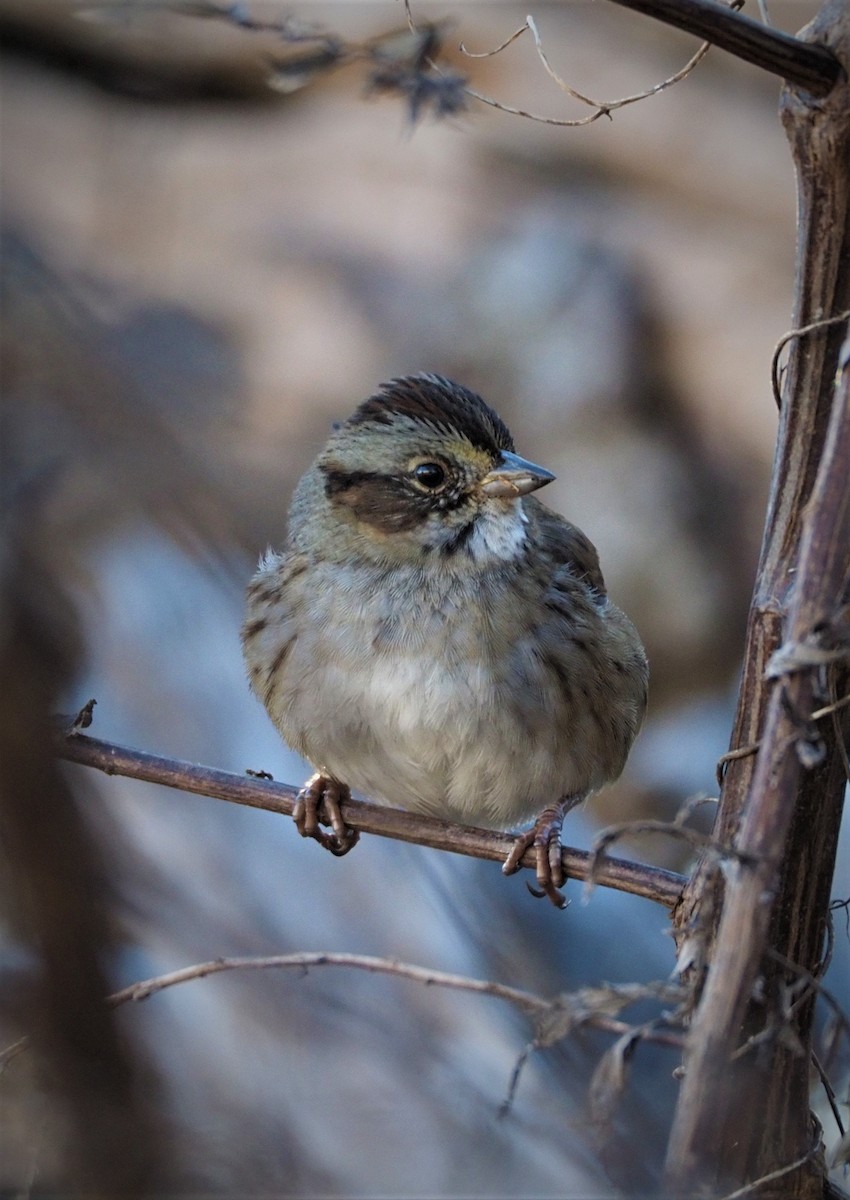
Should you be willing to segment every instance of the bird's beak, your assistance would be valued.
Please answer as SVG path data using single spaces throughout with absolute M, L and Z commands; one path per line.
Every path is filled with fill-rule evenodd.
M 485 475 L 479 486 L 480 491 L 489 497 L 500 498 L 517 497 L 531 492 L 555 480 L 555 475 L 543 468 L 510 452 L 501 451 L 499 463 Z

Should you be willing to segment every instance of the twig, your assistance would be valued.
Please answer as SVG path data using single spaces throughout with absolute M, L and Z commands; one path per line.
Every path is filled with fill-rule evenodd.
M 850 761 L 838 713 L 839 709 L 850 700 L 850 697 L 837 698 L 836 694 L 837 688 L 834 668 L 829 674 L 829 694 L 831 703 L 826 707 L 832 718 L 832 725 L 837 747 L 844 769 L 846 779 L 850 784 Z
M 509 1113 L 513 1105 L 522 1072 L 530 1056 L 539 1046 L 536 1039 L 527 1043 L 516 1059 L 511 1074 L 505 1096 L 500 1106 L 497 1114 L 500 1119 L 505 1118 Z
M 475 979 L 380 957 L 347 953 L 302 952 L 293 954 L 242 958 L 221 958 L 197 964 L 132 984 L 109 996 L 106 1002 L 113 1008 L 128 1002 L 140 1002 L 165 989 L 222 972 L 296 968 L 306 972 L 310 968 L 328 966 L 351 968 L 371 973 L 385 974 L 412 980 L 421 984 L 488 995 L 507 1001 L 527 1013 L 547 1011 L 553 1003 L 534 994 L 495 982 Z
M 784 348 L 790 341 L 839 324 L 850 319 L 850 309 L 832 317 L 818 320 L 799 328 L 790 330 L 781 337 L 775 346 L 771 362 L 771 378 L 773 394 L 777 407 L 781 409 L 781 374 L 779 366 L 779 359 Z
M 538 55 L 547 73 L 559 87 L 574 98 L 592 107 L 600 109 L 602 114 L 607 115 L 615 109 L 627 106 L 657 94 L 685 78 L 699 63 L 711 47 L 710 42 L 704 42 L 681 69 L 671 76 L 643 91 L 614 101 L 598 101 L 582 95 L 565 82 L 552 67 L 546 55 L 535 21 L 529 15 L 527 23 L 534 39 Z M 732 0 L 731 8 L 738 8 L 743 4 L 744 0 Z
M 758 740 L 750 744 L 727 752 L 718 758 L 716 766 L 717 784 L 722 787 L 727 766 L 729 762 L 736 761 L 754 755 L 761 748 L 762 742 Z M 846 695 L 813 711 L 808 718 L 809 722 L 817 722 L 830 714 L 835 719 L 838 712 L 850 703 L 850 695 Z M 846 759 L 846 752 L 840 739 L 838 743 L 840 750 Z M 850 781 L 850 761 L 845 768 Z M 789 743 L 797 738 L 796 734 L 789 737 Z M 834 676 L 830 685 L 834 690 Z
M 761 746 L 761 741 L 759 740 L 744 746 L 738 747 L 725 753 L 718 758 L 716 765 L 716 777 L 719 787 L 722 788 L 728 764 L 751 756 L 757 753 Z
M 241 776 L 177 760 L 169 759 L 79 735 L 59 737 L 56 751 L 60 757 L 115 775 L 130 777 L 250 807 L 291 815 L 299 789 L 289 785 Z M 352 800 L 343 807 L 347 825 L 360 831 L 490 861 L 503 862 L 516 840 L 507 834 L 458 825 L 386 807 Z M 675 905 L 685 884 L 685 877 L 675 872 L 625 860 L 609 859 L 599 869 L 596 883 L 650 899 L 670 908 Z M 567 847 L 561 853 L 566 876 L 580 880 L 588 879 L 591 857 L 590 853 Z M 534 852 L 527 852 L 520 865 L 533 870 L 536 866 Z
M 834 700 L 829 704 L 813 712 L 810 719 L 814 721 L 818 720 L 827 715 L 835 714 L 841 709 L 850 704 L 850 695 L 846 695 L 838 699 Z M 832 685 L 834 688 L 834 679 Z
M 834 1015 L 838 1026 L 850 1041 L 850 1018 L 844 1010 L 835 995 L 823 984 L 819 978 L 802 966 L 773 948 L 768 948 L 768 956 L 787 970 L 795 974 L 800 982 L 823 999 L 831 1009 Z
M 634 1028 L 604 1009 L 608 993 L 617 994 L 615 985 L 562 994 L 550 999 L 494 981 L 477 979 L 381 957 L 343 952 L 298 952 L 284 955 L 220 958 L 192 965 L 130 985 L 106 997 L 109 1007 L 141 1002 L 168 988 L 223 972 L 297 969 L 305 973 L 316 967 L 347 968 L 406 979 L 423 985 L 490 996 L 508 1002 L 536 1021 L 547 1033 L 538 1035 L 532 1044 L 534 1048 L 552 1046 L 577 1028 L 586 1025 L 620 1036 Z M 662 985 L 636 985 L 632 989 L 624 988 L 619 1008 L 624 1008 L 643 999 L 665 995 Z M 670 1030 L 647 1030 L 644 1040 L 680 1050 L 684 1038 Z M 595 993 L 600 993 L 598 1010 L 593 1008 Z
M 701 831 L 684 826 L 677 818 L 673 822 L 657 819 L 629 821 L 607 827 L 601 831 L 594 840 L 586 883 L 587 890 L 591 890 L 599 880 L 599 873 L 607 858 L 607 848 L 617 840 L 634 834 L 660 833 L 686 842 L 694 848 L 721 859 L 732 859 L 744 865 L 751 864 L 753 860 L 749 854 L 739 851 L 733 846 L 724 844 Z
M 249 970 L 298 969 L 305 973 L 311 968 L 329 966 L 349 968 L 407 979 L 428 986 L 487 995 L 509 1002 L 534 1020 L 538 1032 L 520 1054 L 512 1070 L 506 1096 L 499 1108 L 499 1117 L 505 1117 L 512 1106 L 522 1070 L 533 1051 L 546 1048 L 567 1037 L 577 1028 L 589 1026 L 621 1038 L 632 1038 L 682 1050 L 684 1036 L 672 1030 L 660 1028 L 657 1019 L 637 1028 L 605 1011 L 605 998 L 601 999 L 599 1011 L 584 1001 L 584 992 L 562 994 L 550 1000 L 531 993 L 492 981 L 480 980 L 379 957 L 346 953 L 301 952 L 286 955 L 246 958 L 222 958 L 194 965 L 130 985 L 106 998 L 112 1008 L 130 1002 L 140 1002 L 167 988 L 223 972 Z M 623 995 L 620 1007 L 624 1007 L 646 997 L 663 994 L 663 988 L 649 986 L 633 988 L 634 994 Z M 603 986 L 595 991 L 606 993 Z
M 559 995 L 551 999 L 492 981 L 476 979 L 375 956 L 330 952 L 301 952 L 284 955 L 243 958 L 221 958 L 189 966 L 132 984 L 108 996 L 105 1003 L 113 1008 L 129 1003 L 139 1003 L 166 989 L 223 972 L 297 969 L 305 974 L 313 967 L 341 967 L 404 978 L 428 987 L 438 987 L 490 996 L 510 1003 L 534 1021 L 538 1034 L 525 1047 L 512 1071 L 507 1096 L 500 1109 L 500 1116 L 505 1115 L 511 1105 L 523 1066 L 532 1051 L 553 1045 L 577 1029 L 588 1025 L 621 1038 L 636 1033 L 633 1026 L 611 1014 L 611 996 L 616 997 L 616 1006 L 621 1009 L 642 999 L 653 997 L 663 999 L 670 985 L 654 984 L 619 987 L 611 985 Z M 671 1029 L 663 1029 L 657 1020 L 640 1027 L 639 1035 L 642 1040 L 681 1050 L 683 1036 Z M 0 1052 L 0 1071 L 15 1056 L 28 1048 L 29 1038 L 25 1036 Z
M 688 76 L 710 49 L 710 43 L 704 42 L 683 67 L 671 76 L 643 91 L 613 101 L 595 100 L 582 94 L 566 82 L 553 68 L 547 56 L 540 35 L 533 17 L 529 15 L 524 24 L 493 50 L 481 53 L 471 53 L 462 42 L 459 49 L 469 57 L 478 58 L 491 57 L 500 53 L 520 37 L 527 30 L 531 31 L 537 54 L 546 72 L 561 90 L 577 101 L 595 110 L 585 117 L 572 119 L 548 117 L 531 113 L 488 97 L 470 88 L 466 88 L 467 94 L 485 104 L 512 115 L 518 115 L 545 124 L 562 127 L 580 127 L 594 122 L 604 115 L 610 117 L 612 112 L 656 95 Z M 744 0 L 733 0 L 733 7 L 740 7 Z
M 812 1051 L 811 1058 L 825 1093 L 835 1121 L 840 1137 L 845 1136 L 845 1129 L 838 1106 L 836 1094 L 823 1065 L 814 1051 Z
M 509 115 L 514 115 L 540 123 L 556 127 L 577 128 L 593 123 L 603 116 L 608 114 L 608 110 L 601 108 L 584 117 L 572 119 L 548 117 L 496 100 L 472 88 L 466 88 L 467 94 L 478 101 Z

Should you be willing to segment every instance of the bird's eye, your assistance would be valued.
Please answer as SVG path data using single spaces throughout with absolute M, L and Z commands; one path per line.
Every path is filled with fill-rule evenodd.
M 444 484 L 446 477 L 445 470 L 439 463 L 425 462 L 416 466 L 413 471 L 413 476 L 419 485 L 429 490 L 436 490 Z

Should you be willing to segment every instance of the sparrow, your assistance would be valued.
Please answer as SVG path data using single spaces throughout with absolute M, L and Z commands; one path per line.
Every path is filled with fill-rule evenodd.
M 334 433 L 294 490 L 285 550 L 266 553 L 248 589 L 242 640 L 250 683 L 286 743 L 316 769 L 298 796 L 294 816 L 299 832 L 341 856 L 358 840 L 340 812 L 352 788 L 377 802 L 467 825 L 511 830 L 533 819 L 532 827 L 519 835 L 502 869 L 513 874 L 528 848 L 534 847 L 539 894 L 564 907 L 561 829 L 567 812 L 621 773 L 647 707 L 647 658 L 634 624 L 607 596 L 596 550 L 584 533 L 531 494 L 555 479 L 551 472 L 519 456 L 507 426 L 479 395 L 442 376 L 422 373 L 384 383 Z

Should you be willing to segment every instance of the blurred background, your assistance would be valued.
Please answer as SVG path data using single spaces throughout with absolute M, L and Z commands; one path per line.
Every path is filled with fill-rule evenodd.
M 245 683 L 238 638 L 243 588 L 265 546 L 283 543 L 290 490 L 337 420 L 392 375 L 436 370 L 480 391 L 508 421 L 520 451 L 558 474 L 545 499 L 582 527 L 598 546 L 610 592 L 641 628 L 652 668 L 650 715 L 622 780 L 569 819 L 568 841 L 587 848 L 600 825 L 640 817 L 670 818 L 687 797 L 716 795 L 715 762 L 726 751 L 777 423 L 768 374 L 774 344 L 790 325 L 795 207 L 791 160 L 776 113 L 779 82 L 716 50 L 681 84 L 583 128 L 557 128 L 468 101 L 466 111 L 412 122 L 403 94 L 370 95 L 363 61 L 332 72 L 304 59 L 315 25 L 349 45 L 405 28 L 399 2 L 250 6 L 217 20 L 204 4 L 2 2 L 3 405 L 2 687 L 0 749 L 4 759 L 3 1046 L 30 1033 L 30 1047 L 0 1060 L 0 1187 L 11 1196 L 63 1193 L 349 1196 L 651 1196 L 675 1094 L 673 1051 L 639 1047 L 618 1109 L 601 1125 L 588 1108 L 588 1083 L 611 1038 L 587 1031 L 530 1057 L 509 1115 L 498 1118 L 513 1066 L 533 1031 L 500 1002 L 342 970 L 234 975 L 194 983 L 96 1018 L 91 999 L 136 979 L 219 956 L 337 950 L 384 955 L 551 995 L 588 985 L 662 979 L 675 965 L 662 908 L 603 889 L 557 913 L 490 865 L 366 837 L 350 857 L 335 861 L 278 817 L 44 761 L 45 714 L 97 699 L 93 735 L 166 755 L 300 783 L 307 769 L 285 749 Z M 540 3 L 533 11 L 550 63 L 577 90 L 608 101 L 646 89 L 680 69 L 697 47 L 693 39 L 610 4 Z M 502 103 L 555 119 L 586 116 L 545 74 L 528 32 L 495 58 L 463 57 L 496 47 L 524 22 L 527 6 L 482 2 L 414 7 L 419 21 L 449 19 L 441 62 Z M 646 837 L 620 844 L 620 852 L 684 871 L 690 862 L 680 843 Z M 814 4 L 772 4 L 773 22 L 793 32 L 814 14 Z M 848 986 L 847 937 L 840 927 L 829 984 Z

